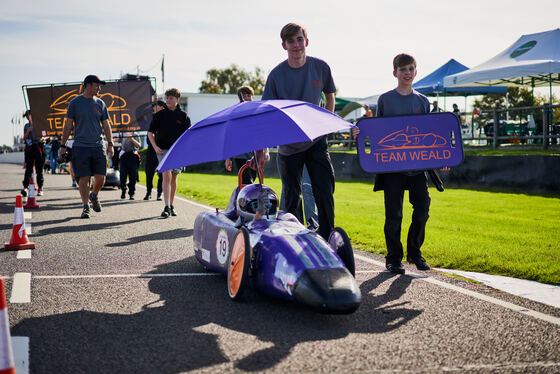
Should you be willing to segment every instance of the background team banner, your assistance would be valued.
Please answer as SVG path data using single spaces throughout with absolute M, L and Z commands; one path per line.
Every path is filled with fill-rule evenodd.
M 357 124 L 360 130 L 357 141 L 357 145 L 360 164 L 364 171 L 375 173 L 385 173 L 418 170 L 424 170 L 458 166 L 464 159 L 460 125 L 458 118 L 453 113 L 436 113 L 431 114 L 391 117 L 365 118 L 360 120 Z
M 107 107 L 111 126 L 113 132 L 132 131 L 147 131 L 152 118 L 151 101 L 153 90 L 149 80 L 121 80 L 110 82 L 101 86 L 101 91 L 98 96 L 104 101 Z M 64 126 L 67 109 L 71 100 L 83 92 L 83 84 L 55 84 L 47 86 L 37 87 L 26 86 L 26 91 L 32 113 L 34 129 L 37 135 L 48 136 L 61 134 Z

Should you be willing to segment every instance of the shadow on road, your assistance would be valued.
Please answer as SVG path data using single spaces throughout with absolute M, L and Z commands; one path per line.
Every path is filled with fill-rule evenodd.
M 90 220 L 83 220 L 79 216 L 75 217 L 68 217 L 63 219 L 42 221 L 34 224 L 35 230 L 33 234 L 34 237 L 48 235 L 63 233 L 82 232 L 89 232 L 98 230 L 115 229 L 125 225 L 129 225 L 152 220 L 160 218 L 158 217 L 149 217 L 123 221 L 113 221 L 101 223 L 89 224 Z M 77 225 L 59 225 L 73 220 L 77 220 L 85 224 Z M 38 229 L 42 225 L 56 226 L 43 229 Z
M 144 235 L 142 235 L 126 239 L 126 241 L 114 243 L 107 244 L 106 247 L 117 247 L 135 244 L 148 241 L 161 241 L 180 238 L 185 238 L 189 237 L 193 235 L 193 229 L 186 229 L 182 228 L 180 229 L 175 229 Z
M 296 304 L 266 297 L 249 290 L 242 302 L 232 302 L 227 295 L 224 276 L 182 277 L 152 277 L 148 283 L 149 291 L 159 295 L 159 300 L 142 306 L 142 311 L 129 315 L 83 310 L 43 317 L 26 319 L 12 328 L 13 336 L 30 336 L 31 372 L 38 373 L 69 372 L 82 373 L 116 372 L 123 373 L 178 373 L 227 363 L 239 371 L 252 372 L 271 368 L 287 357 L 298 344 L 320 341 L 332 341 L 345 338 L 350 334 L 376 334 L 395 330 L 418 316 L 423 311 L 406 308 L 403 304 L 386 306 L 402 296 L 413 278 L 407 277 L 393 277 L 385 272 L 361 284 L 363 302 L 359 309 L 352 315 L 326 315 L 316 313 Z M 185 260 L 159 265 L 153 274 L 168 273 L 189 267 L 190 261 Z M 374 291 L 382 282 L 392 282 L 387 293 L 374 296 Z M 60 306 L 48 305 L 54 310 Z M 95 297 L 95 289 L 90 297 Z

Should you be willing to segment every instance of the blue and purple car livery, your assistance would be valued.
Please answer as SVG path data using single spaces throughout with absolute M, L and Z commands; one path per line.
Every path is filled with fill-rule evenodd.
M 255 184 L 243 187 L 240 183 L 233 193 L 226 211 L 202 212 L 197 216 L 194 227 L 194 249 L 197 260 L 208 269 L 227 275 L 229 296 L 234 300 L 238 299 L 249 282 L 262 293 L 270 296 L 294 301 L 308 306 L 315 310 L 326 313 L 352 313 L 360 306 L 361 293 L 354 277 L 354 259 L 351 244 L 344 230 L 335 228 L 327 241 L 318 234 L 307 229 L 291 214 L 281 211 L 276 211 L 277 199 L 273 191 L 266 186 Z M 268 209 L 261 215 L 257 213 L 253 219 L 244 219 L 243 214 L 238 213 L 248 191 L 265 196 Z M 256 205 L 256 197 L 252 202 Z

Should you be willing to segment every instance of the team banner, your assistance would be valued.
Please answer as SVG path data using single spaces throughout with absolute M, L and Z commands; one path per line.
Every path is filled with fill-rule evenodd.
M 457 166 L 462 162 L 464 157 L 463 153 L 460 124 L 456 116 L 451 113 L 434 113 L 430 114 L 390 117 L 366 118 L 360 120 L 357 124 L 360 130 L 357 140 L 357 145 L 360 164 L 364 171 L 375 173 L 385 173 L 418 170 L 423 170 Z
M 104 101 L 107 106 L 112 132 L 133 131 L 141 131 L 148 130 L 152 118 L 151 103 L 152 88 L 149 80 L 120 80 L 101 85 L 101 91 L 98 96 Z M 83 92 L 83 84 L 54 84 L 49 86 L 35 87 L 25 87 L 33 118 L 34 131 L 39 135 L 46 136 L 61 134 L 66 118 L 67 109 L 71 100 Z

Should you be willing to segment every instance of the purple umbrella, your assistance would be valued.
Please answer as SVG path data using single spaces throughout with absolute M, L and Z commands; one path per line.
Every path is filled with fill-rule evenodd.
M 245 153 L 260 149 L 298 142 L 309 141 L 324 135 L 353 127 L 350 123 L 344 120 L 337 115 L 310 103 L 292 100 L 267 100 L 243 102 L 230 107 L 216 113 L 199 122 L 186 131 L 174 144 L 158 166 L 159 172 L 171 169 L 201 163 L 224 160 Z

